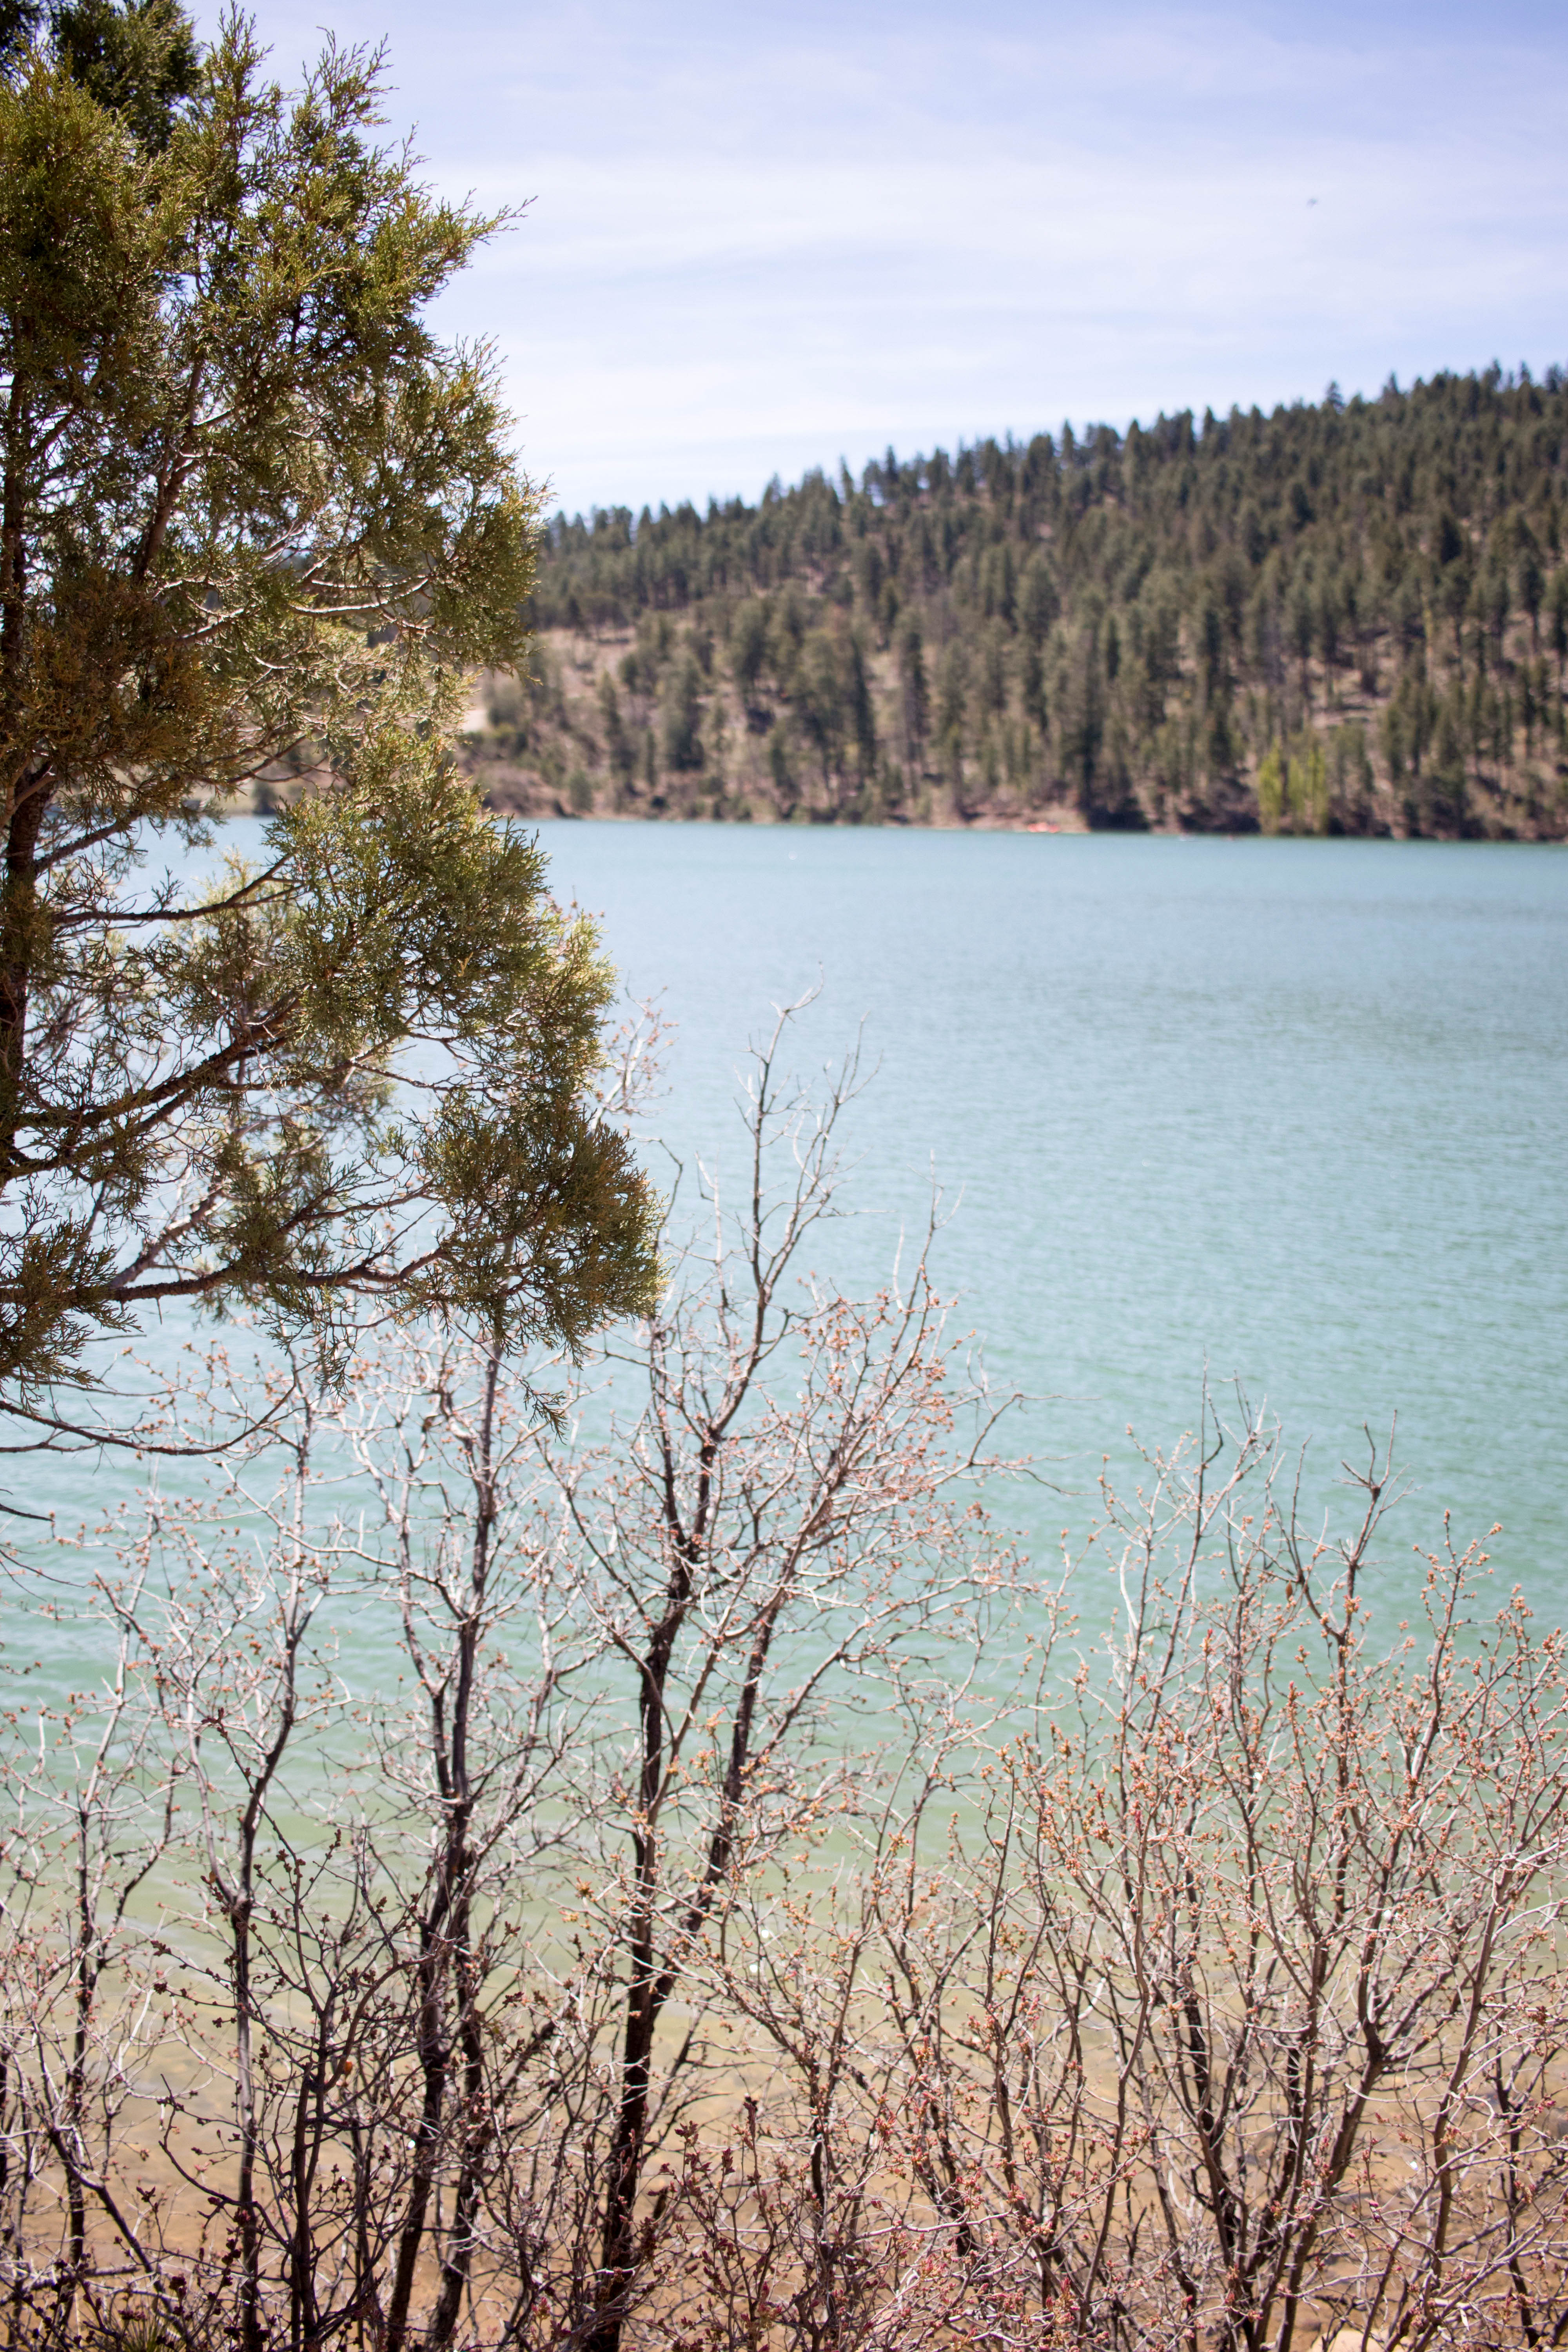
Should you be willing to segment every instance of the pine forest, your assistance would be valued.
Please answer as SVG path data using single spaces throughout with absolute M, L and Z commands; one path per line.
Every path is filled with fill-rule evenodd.
M 1555 366 L 1540 379 L 1496 368 L 1380 394 L 1245 413 L 980 444 L 902 463 L 896 456 L 745 501 L 557 518 L 549 528 L 531 616 L 536 634 L 527 673 L 481 678 L 464 747 L 493 804 L 526 814 L 1342 834 L 1449 838 L 1562 838 L 1568 830 L 1568 382 Z

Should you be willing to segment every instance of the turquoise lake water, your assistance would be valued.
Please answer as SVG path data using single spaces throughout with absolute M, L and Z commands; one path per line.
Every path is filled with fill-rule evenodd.
M 773 1004 L 821 989 L 798 1027 L 795 1061 L 808 1075 L 863 1033 L 877 1075 L 851 1118 L 853 1223 L 827 1230 L 814 1262 L 861 1282 L 889 1269 L 902 1227 L 921 1224 L 934 1172 L 952 1210 L 936 1262 L 1000 1385 L 1029 1392 L 1016 1431 L 1054 1483 L 997 1497 L 1033 1543 L 1089 1524 L 1101 1454 L 1126 1461 L 1125 1425 L 1163 1444 L 1195 1422 L 1204 1381 L 1240 1379 L 1310 1450 L 1309 1495 L 1321 1502 L 1342 1454 L 1399 1414 L 1398 1456 L 1416 1490 L 1389 1548 L 1434 1539 L 1448 1506 L 1461 1541 L 1504 1523 L 1492 1555 L 1544 1615 L 1568 1622 L 1563 1347 L 1568 1320 L 1568 851 L 1548 847 L 563 824 L 542 827 L 557 888 L 595 912 L 629 992 L 658 996 L 676 1025 L 660 1128 L 687 1163 L 732 1160 L 737 1081 L 749 1039 L 766 1033 Z M 134 1475 L 125 1459 L 16 1466 L 8 1477 L 16 1499 L 90 1508 Z
M 1416 1490 L 1398 1524 L 1399 1543 L 1433 1539 L 1447 1506 L 1462 1539 L 1504 1523 L 1492 1557 L 1543 1612 L 1568 1619 L 1564 1344 L 1568 1313 L 1568 856 L 1561 847 L 559 824 L 542 828 L 558 888 L 596 912 L 629 989 L 661 995 L 677 1025 L 664 1126 L 684 1152 L 723 1160 L 742 1056 L 775 1004 L 821 982 L 801 1030 L 803 1064 L 831 1058 L 861 1022 L 879 1074 L 855 1115 L 853 1201 L 868 1216 L 839 1243 L 861 1270 L 888 1264 L 900 1220 L 920 1223 L 933 1171 L 956 1207 L 938 1259 L 1000 1382 L 1031 1391 L 1026 1440 L 1064 1491 L 1026 1505 L 1032 1534 L 1087 1519 L 1101 1453 L 1121 1456 L 1125 1426 L 1163 1444 L 1195 1421 L 1204 1380 L 1240 1379 L 1310 1451 L 1320 1496 L 1364 1423 L 1382 1432 L 1398 1412 L 1397 1455 Z

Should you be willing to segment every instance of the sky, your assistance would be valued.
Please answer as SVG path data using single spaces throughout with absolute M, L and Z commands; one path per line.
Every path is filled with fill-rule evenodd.
M 994 436 L 1317 397 L 1332 379 L 1349 394 L 1440 370 L 1568 362 L 1568 9 L 1531 0 L 1145 8 L 799 0 L 792 6 L 560 0 L 548 7 L 486 0 L 256 0 L 258 29 L 285 79 L 332 33 L 388 45 L 388 132 L 414 129 L 428 183 L 488 208 L 527 207 L 440 301 L 444 331 L 493 342 L 527 470 L 565 510 L 757 494 L 768 478 Z

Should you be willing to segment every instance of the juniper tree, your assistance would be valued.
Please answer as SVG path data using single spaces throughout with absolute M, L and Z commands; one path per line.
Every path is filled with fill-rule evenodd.
M 288 1327 L 331 1321 L 354 1297 L 435 1308 L 485 1303 L 504 1342 L 540 1333 L 569 1342 L 648 1296 L 653 1204 L 621 1139 L 595 1117 L 590 1087 L 611 980 L 590 928 L 553 908 L 539 848 L 490 819 L 445 751 L 467 673 L 516 661 L 538 528 L 534 494 L 513 463 L 489 352 L 441 343 L 426 322 L 428 303 L 500 222 L 425 191 L 408 151 L 379 143 L 380 56 L 330 45 L 299 89 L 281 89 L 238 16 L 200 58 L 168 0 L 81 3 L 39 30 L 22 10 L 0 67 L 0 783 L 5 833 L 0 918 L 0 1397 L 47 1420 L 54 1384 L 92 1378 L 91 1341 L 166 1300 L 243 1294 Z M 268 823 L 262 856 L 199 888 L 180 880 L 210 801 L 279 767 L 311 771 L 317 787 Z

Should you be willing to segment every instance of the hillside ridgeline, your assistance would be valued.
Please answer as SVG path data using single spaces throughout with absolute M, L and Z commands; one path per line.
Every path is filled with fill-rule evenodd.
M 1557 839 L 1568 835 L 1568 385 L 1556 367 L 1539 382 L 1494 369 L 1343 402 L 1333 387 L 1320 404 L 1096 430 L 882 461 L 721 507 L 603 510 L 550 526 L 534 602 L 531 676 L 483 678 L 464 745 L 496 804 L 527 814 Z

